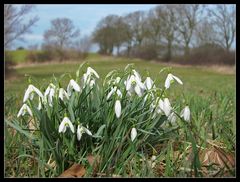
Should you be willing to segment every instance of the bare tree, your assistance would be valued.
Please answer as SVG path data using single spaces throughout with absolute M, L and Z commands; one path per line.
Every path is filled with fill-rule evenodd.
M 92 44 L 92 38 L 89 36 L 84 36 L 84 37 L 74 43 L 73 48 L 76 52 L 77 51 L 79 57 L 80 55 L 82 58 L 86 58 L 91 48 Z
M 177 26 L 179 34 L 180 39 L 178 39 L 178 41 L 183 43 L 184 49 L 184 54 L 187 55 L 189 54 L 189 49 L 190 45 L 193 35 L 194 31 L 199 20 L 198 17 L 201 13 L 203 9 L 199 4 L 183 4 L 176 6 L 177 18 Z
M 235 38 L 236 26 L 236 6 L 234 5 L 228 5 L 222 4 L 224 5 L 217 5 L 216 8 L 208 9 L 209 10 L 209 14 L 212 19 L 213 26 L 215 27 L 215 32 L 216 30 L 217 37 L 215 40 L 215 41 L 228 51 L 229 51 L 233 42 Z
M 21 36 L 26 33 L 28 33 L 30 32 L 30 28 L 37 22 L 39 18 L 36 16 L 30 19 L 27 23 L 23 23 L 24 17 L 25 16 L 32 10 L 34 6 L 32 5 L 22 5 L 21 7 L 17 8 L 16 5 L 8 4 L 4 4 L 4 46 L 5 48 L 10 47 L 13 42 L 18 39 L 22 39 L 23 40 Z
M 197 30 L 196 33 L 197 44 L 198 46 L 202 46 L 208 44 L 215 44 L 215 41 L 217 37 L 216 36 L 216 30 L 215 32 L 214 27 L 211 21 L 206 17 L 205 19 L 198 24 L 196 30 Z
M 73 23 L 70 19 L 66 18 L 57 18 L 53 20 L 52 19 L 50 29 L 46 30 L 44 34 L 44 41 L 46 45 L 50 45 L 54 47 L 58 52 L 60 56 L 60 61 L 62 61 L 64 56 L 63 53 L 64 49 L 65 49 L 71 45 L 74 38 L 78 37 L 80 32 L 79 31 L 77 28 L 75 31 L 75 27 Z
M 172 51 L 173 43 L 175 39 L 175 36 L 177 28 L 176 23 L 177 23 L 176 12 L 176 5 L 171 5 L 165 4 L 167 5 L 158 6 L 155 10 L 158 16 L 158 18 L 161 23 L 161 35 L 163 39 L 163 43 L 166 43 L 167 51 L 166 56 L 166 60 L 170 60 L 172 57 Z

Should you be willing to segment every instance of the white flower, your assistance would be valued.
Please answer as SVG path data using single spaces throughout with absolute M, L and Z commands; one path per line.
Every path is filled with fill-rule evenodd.
M 17 117 L 25 115 L 26 111 L 28 112 L 30 116 L 33 116 L 32 112 L 28 105 L 27 104 L 23 104 L 23 105 L 20 109 L 17 115 Z
M 54 84 L 50 83 L 46 90 L 44 94 L 44 99 L 47 104 L 47 100 L 49 104 L 52 108 L 52 106 L 53 99 L 55 92 L 56 86 Z M 48 95 L 48 99 L 47 97 Z
M 184 118 L 185 121 L 190 121 L 190 110 L 188 106 L 187 106 L 181 111 L 180 116 Z
M 169 88 L 171 83 L 175 80 L 180 84 L 183 84 L 181 80 L 177 77 L 173 75 L 170 73 L 169 73 L 165 81 L 165 88 L 168 89 Z
M 158 104 L 156 110 L 157 113 L 160 114 L 161 114 L 163 111 L 165 115 L 168 116 L 169 116 L 170 112 L 171 112 L 172 108 L 168 99 L 169 98 L 164 98 L 164 100 L 158 98 L 156 99 L 159 99 Z
M 117 93 L 118 97 L 122 98 L 122 94 L 120 90 L 118 89 L 117 89 L 116 85 L 115 87 L 112 87 L 110 92 L 109 92 L 107 96 L 107 100 L 115 93 Z
M 131 133 L 131 141 L 135 141 L 133 140 L 135 139 L 137 135 L 137 131 L 136 128 L 132 128 Z
M 90 88 L 92 88 L 95 84 L 95 80 L 91 80 L 89 84 Z
M 170 124 L 174 125 L 176 124 L 176 116 L 174 112 L 173 112 L 168 116 L 168 120 L 172 123 Z
M 88 86 L 90 82 L 90 75 L 87 75 L 87 73 L 84 73 L 82 79 L 81 80 L 82 84 L 82 88 L 85 88 L 87 84 Z
M 27 102 L 26 101 L 29 97 L 32 101 L 34 95 L 33 95 L 35 91 L 39 96 L 39 97 L 43 98 L 43 96 L 39 89 L 38 89 L 34 86 L 31 84 L 28 86 L 28 88 L 25 93 L 24 97 L 23 102 Z
M 68 100 L 69 98 L 69 97 L 66 91 L 62 88 L 60 88 L 59 91 L 59 97 L 63 102 L 63 97 L 65 96 Z
M 77 132 L 77 138 L 79 142 L 81 138 L 83 133 L 87 133 L 89 136 L 93 136 L 92 135 L 91 131 L 84 127 L 80 125 L 78 125 Z
M 130 96 L 135 90 L 135 92 L 139 97 L 142 96 L 144 89 L 145 91 L 145 87 L 144 85 L 141 81 L 138 76 L 132 75 L 129 77 L 128 77 L 125 83 L 126 87 L 126 91 L 127 90 Z
M 76 92 L 80 92 L 80 86 L 72 79 L 71 79 L 67 87 L 67 92 L 69 96 L 71 96 L 71 92 L 73 88 Z
M 93 69 L 90 67 L 87 68 L 87 73 L 85 74 L 90 75 L 94 74 L 98 79 L 99 77 L 99 76 L 97 72 Z
M 59 127 L 59 133 L 63 132 L 64 134 L 67 128 L 67 127 L 71 127 L 70 128 L 73 134 L 74 132 L 74 127 L 72 123 L 69 119 L 68 117 L 64 117 Z
M 166 116 L 169 116 L 170 112 L 171 112 L 172 108 L 171 106 L 168 98 L 164 98 L 164 101 L 163 110 Z
M 117 118 L 119 118 L 121 114 L 121 104 L 119 100 L 118 99 L 115 103 L 115 113 Z
M 136 75 L 134 76 L 138 78 L 137 79 L 141 81 L 141 77 L 139 73 L 137 71 L 133 69 L 134 70 L 132 70 L 134 75 Z
M 153 80 L 149 77 L 147 77 L 144 83 L 145 86 L 147 90 L 150 90 L 153 86 Z

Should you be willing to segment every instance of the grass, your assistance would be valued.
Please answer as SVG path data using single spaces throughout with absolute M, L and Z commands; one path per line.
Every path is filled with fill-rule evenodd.
M 192 118 L 192 123 L 191 132 L 187 135 L 191 136 L 188 142 L 180 139 L 173 141 L 169 141 L 165 150 L 156 150 L 159 160 L 156 171 L 145 172 L 151 169 L 147 167 L 140 167 L 135 163 L 133 166 L 133 173 L 158 177 L 159 176 L 173 176 L 177 177 L 182 176 L 191 176 L 191 173 L 182 172 L 183 165 L 191 167 L 189 163 L 182 158 L 176 159 L 179 163 L 174 163 L 174 156 L 177 151 L 187 156 L 186 148 L 191 144 L 195 157 L 197 154 L 197 146 L 207 148 L 211 145 L 210 142 L 220 147 L 223 147 L 226 153 L 230 152 L 234 154 L 236 142 L 235 138 L 236 130 L 236 124 L 235 115 L 236 109 L 235 105 L 236 79 L 235 74 L 227 74 L 215 72 L 209 69 L 198 67 L 180 67 L 172 66 L 172 73 L 182 79 L 184 85 L 182 86 L 176 84 L 171 87 L 170 96 L 171 102 L 180 104 L 186 101 L 190 106 Z M 5 80 L 5 86 L 4 90 L 5 100 L 5 117 L 9 120 L 13 119 L 22 104 L 23 95 L 28 84 L 26 75 L 31 75 L 33 84 L 39 88 L 47 86 L 49 78 L 52 78 L 53 75 L 57 77 L 64 73 L 68 73 L 75 79 L 75 72 L 81 62 L 75 62 L 67 63 L 62 63 L 46 64 L 20 67 L 16 68 L 15 75 L 10 79 Z M 7 128 L 5 132 L 5 176 L 42 176 L 39 161 L 30 158 L 26 155 L 35 155 L 31 148 L 32 143 L 23 136 Z M 87 60 L 90 66 L 94 68 L 99 73 L 100 77 L 104 77 L 108 72 L 114 69 L 123 69 L 129 63 L 133 63 L 144 78 L 148 73 L 152 78 L 156 78 L 156 83 L 162 87 L 166 77 L 166 72 L 158 73 L 166 65 L 134 59 L 128 59 L 108 57 L 101 57 L 97 55 L 91 55 Z M 195 177 L 199 169 L 199 165 L 196 158 L 194 161 Z M 66 89 L 68 78 L 61 81 L 63 85 Z M 159 169 L 163 163 L 164 173 Z M 50 172 L 49 176 L 54 176 L 54 172 Z M 173 146 L 179 145 L 177 150 Z M 230 176 L 235 176 L 233 172 Z

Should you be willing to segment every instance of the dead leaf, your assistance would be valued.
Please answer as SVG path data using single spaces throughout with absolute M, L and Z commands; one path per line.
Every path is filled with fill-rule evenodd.
M 85 175 L 86 171 L 84 167 L 82 165 L 78 164 L 73 164 L 70 168 L 64 171 L 59 177 L 67 178 L 71 178 L 82 177 Z

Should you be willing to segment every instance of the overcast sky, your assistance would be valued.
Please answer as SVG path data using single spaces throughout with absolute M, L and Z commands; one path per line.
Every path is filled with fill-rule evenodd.
M 90 35 L 93 31 L 100 20 L 104 17 L 110 14 L 120 15 L 124 15 L 128 13 L 140 10 L 147 11 L 156 6 L 156 4 L 144 4 L 140 5 L 136 4 L 129 4 L 125 5 L 121 4 L 109 4 L 111 5 L 103 4 L 96 5 L 92 4 L 90 5 L 84 4 L 85 5 L 78 4 L 64 5 L 58 4 L 60 5 L 36 5 L 32 12 L 27 15 L 26 20 L 29 18 L 37 15 L 39 17 L 39 21 L 31 28 L 32 32 L 31 34 L 25 34 L 24 36 L 25 42 L 16 41 L 16 45 L 14 48 L 21 46 L 28 47 L 28 45 L 37 44 L 41 44 L 42 42 L 44 31 L 50 27 L 50 21 L 56 18 L 61 18 L 65 17 L 71 19 L 76 27 L 80 29 L 81 37 L 85 35 Z

